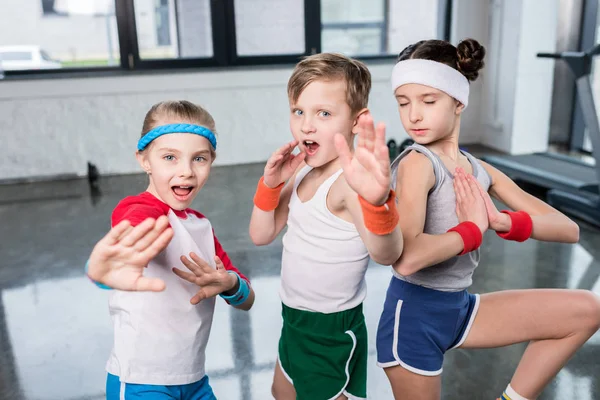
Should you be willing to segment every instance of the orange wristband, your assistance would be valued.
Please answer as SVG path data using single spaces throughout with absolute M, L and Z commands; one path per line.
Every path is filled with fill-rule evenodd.
M 264 182 L 264 177 L 261 177 L 258 184 L 256 192 L 254 198 L 254 202 L 255 206 L 264 211 L 272 211 L 276 209 L 279 203 L 280 195 L 281 191 L 284 187 L 284 183 L 282 183 L 275 188 L 271 188 L 267 186 Z
M 396 198 L 394 190 L 391 190 L 385 205 L 377 206 L 372 205 L 359 195 L 359 200 L 363 214 L 364 223 L 366 228 L 371 232 L 378 235 L 385 235 L 393 232 L 397 225 L 399 220 L 399 217 L 396 206 Z

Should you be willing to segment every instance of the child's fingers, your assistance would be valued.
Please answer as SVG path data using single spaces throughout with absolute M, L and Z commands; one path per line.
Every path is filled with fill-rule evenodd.
M 365 144 L 364 142 L 366 148 L 369 152 L 373 152 L 374 147 L 375 143 L 375 130 L 373 118 L 369 115 L 363 114 L 361 117 L 363 123 L 362 127 L 362 131 L 364 134 Z
M 183 255 L 179 258 L 186 268 L 188 268 L 194 275 L 198 276 L 202 274 L 201 268 L 194 262 L 186 257 L 187 256 Z
M 464 188 L 460 179 L 459 178 L 458 174 L 455 174 L 454 183 L 455 195 L 456 193 L 457 201 L 461 202 L 466 200 L 466 194 Z
M 212 271 L 213 269 L 208 263 L 193 252 L 190 252 L 190 257 L 200 269 L 201 273 L 208 273 Z
M 133 248 L 138 252 L 142 252 L 152 244 L 160 235 L 163 231 L 169 227 L 168 217 L 162 215 L 154 224 L 153 228 L 149 231 L 142 237 L 138 239 L 134 244 L 133 242 Z
M 130 226 L 130 221 L 124 220 L 115 226 L 106 234 L 102 240 L 105 241 L 108 245 L 112 245 L 117 243 L 122 235 L 125 233 Z
M 155 257 L 168 246 L 173 236 L 173 230 L 168 226 L 164 231 L 162 231 L 158 237 L 145 249 L 141 251 L 140 256 L 143 260 L 147 260 L 148 262 Z
M 225 267 L 223 263 L 219 257 L 217 256 L 215 256 L 216 269 L 219 270 L 225 270 Z
M 334 144 L 339 157 L 342 168 L 345 171 L 349 171 L 351 167 L 351 162 L 352 156 L 349 148 L 345 138 L 340 134 L 336 134 L 334 138 Z
M 283 159 L 283 155 L 274 155 L 269 158 L 269 159 L 266 166 L 267 168 L 272 169 L 276 167 L 281 161 Z
M 195 274 L 181 270 L 177 268 L 172 268 L 172 271 L 179 277 L 187 281 L 192 283 L 197 284 L 198 277 Z
M 307 153 L 301 152 L 298 154 L 294 155 L 290 161 L 290 165 L 291 169 L 295 171 L 305 158 Z
M 120 242 L 123 246 L 130 247 L 132 246 L 154 228 L 155 221 L 156 220 L 152 218 L 148 218 L 136 226 L 121 238 Z
M 207 297 L 204 291 L 202 289 L 196 293 L 191 299 L 190 302 L 192 305 L 196 305 L 206 298 Z
M 483 197 L 479 186 L 473 177 L 470 174 L 466 176 L 466 182 L 473 196 L 481 196 Z
M 159 292 L 164 290 L 166 286 L 164 281 L 158 278 L 150 278 L 141 276 L 143 277 L 138 278 L 134 286 L 133 291 L 144 291 Z

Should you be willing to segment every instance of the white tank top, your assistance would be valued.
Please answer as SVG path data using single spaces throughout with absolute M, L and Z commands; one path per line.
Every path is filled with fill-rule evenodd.
M 325 313 L 332 313 L 351 309 L 361 304 L 366 296 L 366 288 L 365 275 L 369 260 L 369 254 L 354 225 L 334 215 L 327 207 L 327 196 L 332 185 L 342 173 L 341 169 L 328 178 L 317 190 L 312 199 L 302 203 L 297 194 L 297 189 L 303 178 L 313 169 L 307 165 L 297 175 L 289 204 L 288 229 L 283 238 L 283 249 L 280 296 L 282 301 L 286 306 L 302 310 Z

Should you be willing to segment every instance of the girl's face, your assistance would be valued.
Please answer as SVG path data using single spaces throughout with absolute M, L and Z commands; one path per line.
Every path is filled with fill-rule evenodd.
M 460 115 L 464 109 L 463 105 L 442 91 L 421 84 L 407 84 L 396 88 L 395 96 L 398 103 L 401 120 L 405 130 L 415 142 L 424 145 L 429 144 L 446 137 L 457 131 L 460 124 Z
M 183 210 L 189 207 L 195 197 L 207 180 L 210 174 L 213 157 L 212 147 L 208 139 L 196 134 L 186 133 L 174 133 L 164 135 L 157 138 L 143 151 L 137 153 L 138 162 L 149 175 L 150 182 L 147 190 L 175 210 Z

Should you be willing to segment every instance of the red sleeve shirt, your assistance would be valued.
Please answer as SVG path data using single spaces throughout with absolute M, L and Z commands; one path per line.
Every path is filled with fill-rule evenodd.
M 132 226 L 136 226 L 148 218 L 152 218 L 156 219 L 163 215 L 167 215 L 171 209 L 167 204 L 161 201 L 148 192 L 144 192 L 138 195 L 128 197 L 119 202 L 113 211 L 111 221 L 113 226 L 124 220 L 128 220 Z M 249 283 L 249 279 L 238 270 L 232 263 L 227 253 L 226 253 L 215 235 L 213 230 L 215 253 L 221 260 L 226 270 L 234 272 Z M 203 214 L 191 209 L 187 209 L 183 211 L 172 210 L 179 218 L 186 219 L 188 214 L 192 214 L 201 219 L 206 218 Z

